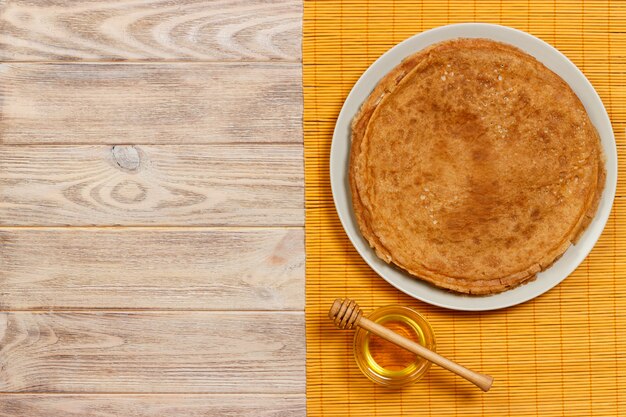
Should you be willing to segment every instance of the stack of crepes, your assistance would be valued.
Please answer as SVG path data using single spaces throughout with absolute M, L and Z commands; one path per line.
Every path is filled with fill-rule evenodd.
M 512 46 L 484 39 L 457 39 L 436 44 L 409 57 L 384 77 L 367 99 L 353 121 L 350 172 L 354 211 L 362 233 L 380 257 L 435 285 L 463 293 L 486 294 L 504 291 L 531 279 L 555 262 L 582 233 L 594 215 L 604 186 L 605 172 L 599 137 L 578 97 L 561 78 L 529 55 Z

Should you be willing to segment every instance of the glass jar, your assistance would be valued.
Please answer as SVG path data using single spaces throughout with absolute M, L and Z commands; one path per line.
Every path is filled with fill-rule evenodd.
M 430 362 L 359 327 L 355 332 L 354 339 L 354 354 L 357 365 L 366 377 L 374 382 L 387 387 L 399 388 L 415 382 L 422 378 L 431 366 Z M 392 305 L 379 308 L 370 313 L 367 318 L 392 330 L 434 351 L 435 347 L 435 339 L 433 331 L 427 320 L 413 309 L 402 306 Z

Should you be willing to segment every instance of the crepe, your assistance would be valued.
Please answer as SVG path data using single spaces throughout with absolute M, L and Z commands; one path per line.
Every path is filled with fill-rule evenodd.
M 563 80 L 531 56 L 512 46 L 484 39 L 457 39 L 436 44 L 409 57 L 384 77 L 369 96 L 352 122 L 352 141 L 349 174 L 355 215 L 362 234 L 380 258 L 399 267 L 415 277 L 446 289 L 469 294 L 491 294 L 501 292 L 533 279 L 537 273 L 551 266 L 583 232 L 595 214 L 605 179 L 604 163 L 598 135 L 579 99 Z

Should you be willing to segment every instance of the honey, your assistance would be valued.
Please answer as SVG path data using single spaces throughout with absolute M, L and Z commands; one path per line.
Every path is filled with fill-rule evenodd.
M 422 377 L 430 367 L 431 363 L 412 353 L 378 336 L 360 328 L 355 332 L 354 347 L 354 353 L 357 364 L 363 373 L 371 380 L 382 385 L 390 387 L 400 387 L 416 381 Z M 412 309 L 401 306 L 387 306 L 374 311 L 367 317 L 371 320 L 386 327 L 403 336 L 434 350 L 435 346 L 434 335 L 430 326 L 426 319 Z
M 373 362 L 373 366 L 377 365 L 384 369 L 395 371 L 401 371 L 416 361 L 417 355 L 402 348 L 374 334 L 368 334 L 365 349 L 369 359 Z M 420 328 L 419 334 L 409 323 L 404 322 L 402 317 L 388 316 L 385 321 L 379 321 L 379 324 L 384 324 L 384 326 L 405 337 L 424 345 L 424 338 Z

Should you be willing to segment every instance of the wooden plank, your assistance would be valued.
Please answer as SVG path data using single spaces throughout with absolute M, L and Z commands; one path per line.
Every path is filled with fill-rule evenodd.
M 130 309 L 137 308 L 150 309 L 259 310 L 304 310 L 304 229 L 125 229 L 18 229 L 0 230 L 2 266 L 0 270 L 0 310 L 40 309 L 98 309 L 107 308 Z
M 223 417 L 227 416 L 248 417 L 305 417 L 306 413 L 305 398 L 304 394 L 254 394 L 222 395 L 218 394 L 204 395 L 118 395 L 114 396 L 82 394 L 83 395 L 6 394 L 0 396 L 0 417 L 44 416 L 49 417 L 83 417 L 87 416 L 110 417 L 158 417 L 171 416 L 200 417 Z
M 101 313 L 44 313 L 14 312 L 0 314 L 0 392 L 33 392 L 184 393 L 303 393 L 305 384 L 304 312 L 226 313 L 209 312 Z
M 240 142 L 302 142 L 302 96 L 300 64 L 280 63 L 165 63 L 159 64 L 61 63 L 29 64 L 0 64 L 0 143 L 9 144 L 143 144 L 180 144 Z
M 0 225 L 181 225 L 212 226 L 234 225 L 241 226 L 303 226 L 303 194 L 302 149 L 300 145 L 272 144 L 212 144 L 214 145 L 180 146 L 4 146 L 0 147 Z
M 0 3 L 0 60 L 221 60 L 275 60 L 298 61 L 301 56 L 301 32 L 302 2 L 298 0 L 201 0 L 179 2 L 160 0 L 99 0 L 78 0 L 66 1 L 42 0 L 35 2 L 24 0 L 5 0 Z

